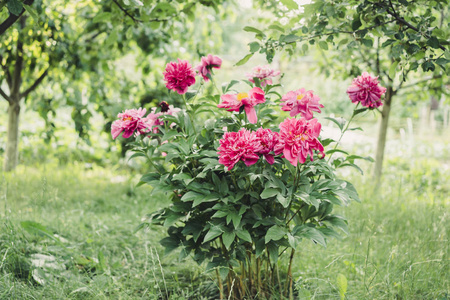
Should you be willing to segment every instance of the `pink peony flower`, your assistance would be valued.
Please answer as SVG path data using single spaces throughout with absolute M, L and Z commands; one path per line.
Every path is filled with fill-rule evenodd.
M 193 85 L 195 82 L 195 73 L 188 61 L 178 59 L 178 63 L 174 62 L 171 62 L 166 65 L 166 69 L 163 73 L 166 84 L 166 88 L 174 90 L 179 94 L 185 94 L 187 91 L 189 86 Z
M 211 69 L 213 68 L 220 69 L 222 62 L 222 61 L 218 56 L 214 56 L 210 54 L 209 53 L 206 57 L 202 57 L 201 59 L 201 63 L 194 69 L 198 71 L 198 72 L 203 78 L 206 82 L 210 80 L 209 79 L 208 74 L 211 74 Z
M 147 117 L 143 119 L 147 125 L 151 130 L 154 134 L 159 132 L 158 126 L 163 126 L 164 122 L 159 117 L 163 115 L 173 115 L 182 110 L 178 108 L 174 108 L 173 105 L 168 106 L 170 105 L 164 106 L 168 103 L 163 101 L 160 105 L 165 111 L 164 112 L 162 111 L 157 113 L 156 111 L 156 107 L 153 107 L 151 111 L 147 116 Z M 170 125 L 173 126 L 173 124 Z
M 274 162 L 274 156 L 275 155 L 271 154 L 274 150 L 275 146 L 278 144 L 279 136 L 278 132 L 274 132 L 269 129 L 266 129 L 260 128 L 255 133 L 257 137 L 260 144 L 260 149 L 257 154 L 262 154 L 266 160 L 269 164 L 273 164 Z
M 125 138 L 129 138 L 135 131 L 137 136 L 138 135 L 149 131 L 149 127 L 144 118 L 142 118 L 146 112 L 146 108 L 141 108 L 137 109 L 130 109 L 118 114 L 117 116 L 119 120 L 114 121 L 111 127 L 111 133 L 114 140 L 123 132 L 122 137 Z
M 218 155 L 219 155 L 219 162 L 228 168 L 230 171 L 238 161 L 241 160 L 248 166 L 255 164 L 258 161 L 259 157 L 257 154 L 261 151 L 261 148 L 259 140 L 255 133 L 250 131 L 246 129 L 242 129 L 237 132 L 225 132 L 222 139 L 219 141 L 220 143 Z
M 314 95 L 312 90 L 307 91 L 303 88 L 298 90 L 289 92 L 283 96 L 281 101 L 285 103 L 281 103 L 283 111 L 290 111 L 290 116 L 292 117 L 301 114 L 301 116 L 309 120 L 313 118 L 313 111 L 320 113 L 323 105 L 319 103 L 320 98 L 316 95 Z
M 311 161 L 313 160 L 313 150 L 318 150 L 323 157 L 324 155 L 324 149 L 318 139 L 317 139 L 320 133 L 321 128 L 321 124 L 315 119 L 308 121 L 304 118 L 298 119 L 293 118 L 291 119 L 287 119 L 279 125 L 280 131 L 280 139 L 284 145 L 283 153 L 285 158 L 292 163 L 296 167 L 298 162 L 305 163 L 307 157 L 309 154 Z
M 255 87 L 247 93 L 229 94 L 225 94 L 221 96 L 222 103 L 217 106 L 220 108 L 225 108 L 229 111 L 239 111 L 241 106 L 244 106 L 245 111 L 249 122 L 254 124 L 257 122 L 257 118 L 256 111 L 254 107 L 258 104 L 265 102 L 265 95 L 263 90 L 257 87 Z
M 367 71 L 361 74 L 363 75 L 356 77 L 358 78 L 353 79 L 352 84 L 348 87 L 347 92 L 353 104 L 359 102 L 365 107 L 372 108 L 370 109 L 376 108 L 382 105 L 381 96 L 386 93 L 386 88 L 380 86 L 378 81 L 378 77 L 371 76 Z
M 264 87 L 269 84 L 270 85 L 272 85 L 272 81 L 270 78 L 277 76 L 281 73 L 280 71 L 276 71 L 272 69 L 267 65 L 265 66 L 257 66 L 253 68 L 252 73 L 247 73 L 246 75 L 249 81 L 253 83 L 255 83 L 254 78 L 258 78 L 261 82 L 261 86 Z

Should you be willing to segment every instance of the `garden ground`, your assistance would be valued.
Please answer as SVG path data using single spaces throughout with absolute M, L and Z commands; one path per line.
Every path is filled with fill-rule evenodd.
M 16 172 L 2 175 L 0 197 L 0 299 L 161 299 L 168 296 L 172 299 L 216 299 L 218 294 L 213 275 L 205 272 L 190 259 L 180 262 L 176 252 L 166 256 L 158 242 L 164 235 L 164 228 L 156 227 L 146 231 L 133 232 L 144 215 L 167 204 L 162 195 L 151 194 L 151 188 L 147 186 L 135 187 L 138 178 L 123 170 L 116 170 L 78 164 L 64 167 L 44 165 L 40 167 L 19 167 Z M 422 158 L 390 155 L 387 160 L 384 178 L 380 188 L 376 190 L 369 175 L 351 177 L 361 196 L 362 204 L 354 203 L 347 209 L 336 209 L 348 219 L 350 234 L 341 240 L 332 240 L 326 249 L 304 240 L 296 253 L 293 273 L 299 299 L 341 299 L 340 294 L 345 294 L 345 299 L 450 299 L 449 262 L 449 205 L 450 173 L 448 169 L 448 152 L 435 157 L 428 155 Z M 284 270 L 287 264 L 283 259 L 278 265 Z

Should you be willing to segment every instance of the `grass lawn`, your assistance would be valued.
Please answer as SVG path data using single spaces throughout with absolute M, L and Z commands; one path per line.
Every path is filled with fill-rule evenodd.
M 21 167 L 14 173 L 2 175 L 0 189 L 0 299 L 162 299 L 168 295 L 172 299 L 216 299 L 218 292 L 212 274 L 206 273 L 190 259 L 180 262 L 176 253 L 165 256 L 158 241 L 165 236 L 164 229 L 156 227 L 146 231 L 133 232 L 143 216 L 167 204 L 163 195 L 152 195 L 150 186 L 135 187 L 136 178 L 127 173 L 95 167 L 88 170 L 81 166 L 52 167 L 41 168 Z M 338 211 L 349 219 L 350 235 L 339 241 L 331 241 L 326 249 L 305 240 L 296 253 L 293 274 L 296 280 L 297 299 L 341 299 L 339 289 L 345 293 L 345 299 L 450 299 L 449 206 L 450 173 L 433 160 L 409 162 L 397 159 L 388 162 L 382 187 L 375 191 L 369 176 L 351 178 L 358 190 L 363 202 Z M 280 268 L 286 268 L 286 261 L 280 260 Z

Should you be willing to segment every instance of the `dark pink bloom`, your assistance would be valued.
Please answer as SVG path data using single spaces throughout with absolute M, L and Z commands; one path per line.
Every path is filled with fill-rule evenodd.
M 146 112 L 146 108 L 141 108 L 137 109 L 130 109 L 118 114 L 119 120 L 113 121 L 111 128 L 111 133 L 114 140 L 123 132 L 122 137 L 129 138 L 135 131 L 137 135 L 148 132 L 150 130 L 148 125 L 143 117 Z
M 239 111 L 241 106 L 244 106 L 245 111 L 249 122 L 254 124 L 257 122 L 257 118 L 256 111 L 254 107 L 258 104 L 265 102 L 265 95 L 263 90 L 257 87 L 255 87 L 247 93 L 229 94 L 225 94 L 221 96 L 222 103 L 217 106 L 220 108 L 225 108 L 229 111 Z
M 163 71 L 164 79 L 166 82 L 166 88 L 174 90 L 179 94 L 185 94 L 187 91 L 189 86 L 193 85 L 195 82 L 195 73 L 188 61 L 178 59 L 178 63 L 174 62 L 167 63 L 164 73 Z
M 272 69 L 267 65 L 265 66 L 257 66 L 253 68 L 251 73 L 247 73 L 246 75 L 247 77 L 250 82 L 255 83 L 254 78 L 258 78 L 261 82 L 261 86 L 264 87 L 269 84 L 270 85 L 272 85 L 272 81 L 271 78 L 279 75 L 281 71 L 276 71 Z
M 222 139 L 219 141 L 220 143 L 218 155 L 219 155 L 219 162 L 228 168 L 230 171 L 238 161 L 241 160 L 248 166 L 255 164 L 260 157 L 256 154 L 259 153 L 261 148 L 259 140 L 255 133 L 250 131 L 246 129 L 242 129 L 237 132 L 225 132 Z
M 276 132 L 271 131 L 270 129 L 266 129 L 260 128 L 255 133 L 257 137 L 260 144 L 260 149 L 257 154 L 262 154 L 266 160 L 269 164 L 273 164 L 274 162 L 274 155 L 271 153 L 274 151 L 274 147 L 278 144 L 279 136 L 280 135 Z
M 304 164 L 308 155 L 309 155 L 312 162 L 313 159 L 313 150 L 318 150 L 323 157 L 324 155 L 324 149 L 318 139 L 322 125 L 315 119 L 308 121 L 304 118 L 298 119 L 293 118 L 291 119 L 287 119 L 279 125 L 280 131 L 280 138 L 284 145 L 283 153 L 285 158 L 292 163 L 296 167 L 298 162 Z
M 361 73 L 363 74 L 357 78 L 353 79 L 352 84 L 348 87 L 347 92 L 353 104 L 359 102 L 365 107 L 372 108 L 370 109 L 376 108 L 382 105 L 381 96 L 386 93 L 386 88 L 380 86 L 378 81 L 378 77 L 371 76 L 368 72 Z
M 198 72 L 203 78 L 206 82 L 210 80 L 209 79 L 208 74 L 211 74 L 211 69 L 213 68 L 220 69 L 222 62 L 222 61 L 218 56 L 214 56 L 210 54 L 209 53 L 206 57 L 202 57 L 201 59 L 201 63 L 194 69 L 198 71 Z
M 281 101 L 285 103 L 280 104 L 283 105 L 282 110 L 285 111 L 290 111 L 290 115 L 291 117 L 295 116 L 299 114 L 308 120 L 313 119 L 313 111 L 320 113 L 323 105 L 319 103 L 320 98 L 316 95 L 314 95 L 312 90 L 307 91 L 303 88 L 298 90 L 289 92 L 282 97 Z

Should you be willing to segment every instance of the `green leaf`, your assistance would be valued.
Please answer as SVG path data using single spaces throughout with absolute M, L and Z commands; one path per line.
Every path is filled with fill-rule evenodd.
M 104 22 L 102 21 L 109 20 L 107 21 L 111 20 L 111 13 L 109 12 L 102 12 L 98 14 L 93 18 L 92 22 L 95 23 Z
M 222 234 L 223 232 L 223 230 L 218 226 L 213 226 L 208 232 L 205 236 L 203 243 L 205 243 L 216 238 Z
M 276 189 L 272 188 L 265 188 L 261 194 L 260 197 L 263 199 L 271 198 L 280 193 L 280 191 Z
M 266 246 L 268 250 L 270 259 L 270 261 L 272 264 L 277 263 L 278 258 L 279 254 L 279 247 L 276 243 L 272 242 Z
M 278 225 L 274 225 L 268 230 L 265 236 L 265 242 L 266 244 L 270 242 L 271 240 L 276 241 L 281 239 L 286 235 L 287 231 L 287 229 Z
M 234 240 L 236 236 L 235 232 L 224 232 L 222 235 L 223 242 L 226 248 L 226 249 L 230 249 L 230 247 Z
M 254 54 L 255 53 L 251 53 L 249 54 L 248 54 L 243 58 L 234 65 L 236 66 L 240 66 L 246 63 Z
M 252 239 L 250 233 L 246 230 L 240 230 L 236 231 L 237 236 L 241 239 L 243 240 L 251 243 L 252 241 Z
M 201 197 L 204 197 L 204 195 L 193 191 L 188 191 L 187 193 L 182 196 L 181 200 L 185 202 L 188 201 L 192 201 Z
M 391 79 L 395 79 L 396 69 L 399 63 L 399 61 L 395 61 L 391 66 L 389 70 L 389 73 L 388 74 Z
M 160 243 L 165 249 L 165 253 L 167 254 L 179 247 L 180 243 L 179 239 L 176 237 L 174 236 L 170 236 L 165 238 L 164 237 L 161 241 L 160 239 Z
M 7 6 L 10 13 L 15 15 L 18 16 L 19 16 L 22 11 L 23 7 L 23 3 L 18 0 L 8 0 L 7 2 Z
M 284 28 L 276 24 L 273 24 L 268 27 L 268 28 L 273 30 L 277 30 L 283 33 L 284 33 L 285 29 L 284 31 Z
M 338 274 L 337 279 L 337 285 L 338 287 L 341 300 L 343 300 L 345 299 L 345 295 L 347 290 L 347 278 L 342 274 Z
M 198 197 L 194 199 L 193 203 L 193 207 L 197 206 L 202 203 L 210 202 L 218 200 L 220 198 L 218 194 L 212 193 L 214 194 L 206 195 L 201 195 L 201 197 Z
M 290 198 L 289 197 L 285 197 L 281 194 L 277 194 L 277 197 L 276 198 L 279 203 L 285 208 L 287 208 L 288 207 L 290 202 Z
M 27 232 L 41 236 L 45 236 L 59 243 L 61 243 L 59 239 L 54 236 L 52 232 L 49 231 L 46 227 L 39 223 L 31 221 L 24 221 L 20 223 L 21 227 L 24 228 Z
M 428 39 L 427 44 L 433 48 L 438 49 L 440 47 L 440 43 L 438 39 L 435 37 L 433 36 Z
M 283 42 L 288 43 L 292 43 L 301 39 L 302 38 L 294 34 L 288 34 L 290 35 L 280 37 L 280 41 Z
M 254 27 L 248 26 L 247 26 L 243 28 L 244 31 L 249 32 L 253 32 L 263 36 L 265 36 L 265 34 L 260 30 Z
M 293 10 L 298 9 L 298 4 L 293 0 L 281 0 L 279 1 L 289 9 Z
M 319 45 L 321 49 L 326 50 L 328 50 L 328 43 L 325 41 L 319 41 L 318 44 Z
M 424 72 L 430 71 L 434 71 L 435 70 L 435 66 L 432 61 L 426 61 L 422 64 L 422 68 Z
M 295 235 L 302 237 L 308 238 L 321 245 L 325 247 L 326 247 L 326 242 L 322 233 L 318 230 L 314 228 L 310 227 L 304 227 L 306 228 L 302 230 L 297 234 Z
M 253 53 L 257 52 L 260 48 L 260 44 L 257 42 L 252 42 L 248 44 L 250 48 L 250 52 Z
M 323 118 L 331 121 L 337 125 L 342 132 L 343 129 L 343 125 L 345 125 L 341 122 L 340 122 L 336 119 L 329 117 L 327 117 Z
M 39 17 L 37 11 L 30 5 L 24 5 L 23 8 L 25 8 L 26 11 L 30 14 L 33 19 L 37 22 L 39 21 Z

